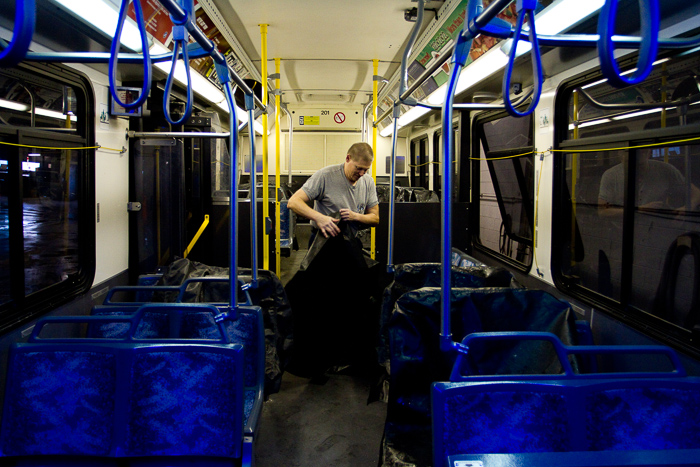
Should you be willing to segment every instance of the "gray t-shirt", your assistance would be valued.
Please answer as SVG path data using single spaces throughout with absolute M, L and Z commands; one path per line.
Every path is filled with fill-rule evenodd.
M 648 162 L 648 167 L 646 171 L 638 180 L 638 197 L 636 206 L 642 206 L 649 203 L 659 201 L 667 203 L 671 207 L 681 207 L 685 201 L 685 180 L 682 174 L 671 164 L 653 160 Z M 615 206 L 622 206 L 624 201 L 624 191 L 625 173 L 623 164 L 618 164 L 605 172 L 602 176 L 599 193 L 600 198 Z
M 325 215 L 330 215 L 344 208 L 350 209 L 355 212 L 362 214 L 369 208 L 376 206 L 378 202 L 375 185 L 372 177 L 366 174 L 359 178 L 354 186 L 349 182 L 344 172 L 344 164 L 327 166 L 313 174 L 302 187 L 309 199 L 314 200 L 314 209 Z M 360 227 L 360 223 L 355 223 L 354 228 L 355 233 Z M 311 221 L 312 226 L 317 227 L 316 223 Z

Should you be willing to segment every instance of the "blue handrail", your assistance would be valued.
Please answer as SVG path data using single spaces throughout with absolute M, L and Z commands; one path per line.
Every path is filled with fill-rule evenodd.
M 248 130 L 250 145 L 250 174 L 249 178 L 250 190 L 250 215 L 251 255 L 251 271 L 252 275 L 251 286 L 257 288 L 258 276 L 257 231 L 257 186 L 256 163 L 255 135 L 254 128 L 255 113 L 254 96 L 253 92 L 245 95 L 245 106 L 248 113 Z M 267 181 L 264 181 L 262 190 L 267 190 Z
M 230 279 L 229 284 L 229 292 L 230 296 L 229 307 L 231 312 L 238 312 L 237 296 L 238 286 L 238 244 L 237 240 L 238 230 L 238 178 L 234 172 L 238 166 L 238 129 L 236 108 L 233 91 L 231 87 L 229 70 L 226 62 L 220 63 L 215 61 L 215 65 L 218 78 L 224 89 L 227 102 L 229 106 L 229 122 L 230 128 L 229 145 L 231 154 L 230 167 L 230 198 L 229 196 L 230 212 L 229 252 L 230 264 L 229 275 Z
M 164 93 L 163 103 L 164 115 L 169 124 L 174 125 L 180 125 L 190 118 L 192 108 L 193 94 L 187 43 L 188 45 L 188 32 L 184 25 L 190 21 L 194 9 L 193 0 L 182 0 L 183 6 L 187 14 L 184 18 L 173 15 L 170 16 L 174 24 L 173 29 L 173 35 L 174 47 L 172 56 L 171 69 L 166 82 Z M 173 121 L 170 115 L 170 97 L 174 75 L 179 55 L 180 48 L 182 48 L 182 54 L 185 71 L 187 78 L 187 84 L 186 91 L 187 95 L 185 111 L 179 120 Z
M 535 26 L 534 9 L 536 8 L 537 0 L 517 0 L 517 17 L 516 33 L 511 47 L 508 64 L 503 80 L 502 91 L 504 103 L 509 114 L 515 117 L 523 117 L 529 115 L 535 110 L 540 98 L 542 86 L 544 80 L 541 59 Z M 517 45 L 523 29 L 524 21 L 527 16 L 530 27 L 529 36 L 531 44 L 531 58 L 532 62 L 534 87 L 532 95 L 533 96 L 528 108 L 521 112 L 514 107 L 510 99 L 510 90 L 512 73 L 515 62 L 517 50 Z
M 109 73 L 110 91 L 115 102 L 126 109 L 131 110 L 139 107 L 144 104 L 150 92 L 152 72 L 148 41 L 142 9 L 139 1 L 134 1 L 134 6 L 136 17 L 136 21 L 140 34 L 142 47 L 144 75 L 142 92 L 136 101 L 129 103 L 122 102 L 119 98 L 116 87 L 116 74 L 122 30 L 126 19 L 128 7 L 131 0 L 122 0 L 117 27 L 111 46 L 109 66 Z
M 676 352 L 669 347 L 654 345 L 590 345 L 572 346 L 564 345 L 557 336 L 549 332 L 515 331 L 505 331 L 503 332 L 494 332 L 472 333 L 467 335 L 462 342 L 450 376 L 451 382 L 466 381 L 475 379 L 486 380 L 490 379 L 499 380 L 505 375 L 466 375 L 461 372 L 462 368 L 470 368 L 468 357 L 469 350 L 474 342 L 480 342 L 514 340 L 519 341 L 532 340 L 549 342 L 553 346 L 565 374 L 537 374 L 509 375 L 509 377 L 521 380 L 531 380 L 559 378 L 609 378 L 613 375 L 622 375 L 626 377 L 647 377 L 651 375 L 670 377 L 685 377 L 687 374 Z M 673 366 L 672 371 L 608 373 L 576 373 L 570 363 L 569 356 L 574 355 L 616 355 L 626 354 L 664 355 Z
M 32 39 L 35 28 L 36 17 L 34 0 L 17 0 L 15 3 L 15 19 L 12 39 L 0 53 L 0 67 L 11 67 L 16 65 L 23 60 L 27 53 Z
M 614 32 L 617 6 L 617 0 L 607 0 L 600 12 L 598 27 L 598 53 L 603 74 L 613 86 L 620 87 L 632 84 L 637 84 L 644 80 L 650 74 L 658 49 L 658 39 L 660 15 L 658 0 L 639 0 L 641 28 L 640 34 L 641 40 L 636 71 L 630 74 L 629 78 L 622 76 L 614 56 L 614 46 L 611 38 Z

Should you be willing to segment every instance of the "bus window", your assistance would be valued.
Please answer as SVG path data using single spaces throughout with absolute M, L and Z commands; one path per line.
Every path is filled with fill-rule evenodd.
M 411 186 L 416 187 L 422 187 L 428 190 L 429 167 L 430 163 L 428 159 L 428 140 L 427 136 L 411 142 L 411 163 L 410 167 L 411 169 L 410 176 Z
M 85 148 L 94 145 L 94 129 L 90 115 L 94 106 L 89 82 L 68 69 L 58 71 L 56 67 L 35 66 L 0 70 L 0 265 L 0 328 L 15 325 L 45 310 L 47 304 L 55 305 L 85 290 L 91 285 L 95 264 L 93 163 L 94 151 Z
M 476 122 L 476 139 L 478 156 L 474 161 L 472 186 L 479 187 L 477 216 L 479 228 L 477 242 L 492 253 L 514 262 L 524 269 L 528 269 L 532 263 L 534 179 L 533 124 L 531 117 L 520 118 L 506 117 Z
M 698 63 L 698 55 L 673 59 L 659 64 L 650 78 L 642 84 L 620 90 L 601 82 L 582 87 L 600 101 L 617 103 L 677 101 L 681 104 L 667 109 L 621 110 L 595 108 L 584 96 L 578 95 L 581 83 L 571 84 L 560 93 L 558 99 L 567 101 L 568 128 L 560 133 L 560 143 L 564 153 L 557 156 L 556 170 L 561 180 L 559 210 L 554 211 L 553 235 L 556 245 L 554 253 L 555 271 L 562 283 L 574 293 L 607 307 L 614 313 L 620 312 L 658 328 L 662 333 L 685 337 L 687 344 L 692 342 L 691 332 L 700 324 L 700 316 L 697 290 L 700 285 L 700 147 L 694 140 L 698 132 L 698 111 L 693 104 L 700 96 L 697 84 L 688 85 L 689 70 Z M 662 97 L 660 88 L 662 76 L 667 81 Z

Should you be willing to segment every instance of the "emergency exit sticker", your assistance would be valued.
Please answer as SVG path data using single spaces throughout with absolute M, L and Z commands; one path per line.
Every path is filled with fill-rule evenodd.
M 320 125 L 320 116 L 300 116 L 299 119 L 299 125 Z

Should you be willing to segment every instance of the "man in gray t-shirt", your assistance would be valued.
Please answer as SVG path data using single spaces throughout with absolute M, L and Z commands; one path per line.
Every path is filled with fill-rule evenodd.
M 326 237 L 339 235 L 340 230 L 337 224 L 341 220 L 349 222 L 356 234 L 360 224 L 375 226 L 379 224 L 379 211 L 375 183 L 367 173 L 373 160 L 373 152 L 371 146 L 366 143 L 355 143 L 349 149 L 344 163 L 327 167 L 316 172 L 307 181 L 288 201 L 288 207 L 297 214 L 310 219 L 312 225 Z M 332 218 L 331 215 L 340 211 L 340 219 Z M 314 208 L 309 208 L 308 203 L 314 200 Z

